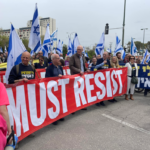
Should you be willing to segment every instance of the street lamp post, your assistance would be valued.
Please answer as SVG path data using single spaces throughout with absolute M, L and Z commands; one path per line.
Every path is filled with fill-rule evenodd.
M 124 11 L 123 24 L 122 37 L 122 46 L 124 46 L 124 33 L 125 21 L 125 16 L 126 4 L 126 0 L 124 0 Z
M 143 28 L 140 30 L 143 30 L 143 51 L 142 55 L 143 57 L 144 50 L 144 46 L 145 34 L 145 30 L 148 30 L 148 28 Z

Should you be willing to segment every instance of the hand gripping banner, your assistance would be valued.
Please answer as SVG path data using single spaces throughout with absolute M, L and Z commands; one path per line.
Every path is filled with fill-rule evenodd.
M 125 94 L 127 89 L 127 68 L 122 68 L 118 69 L 107 69 L 86 73 L 81 77 L 78 73 L 77 75 L 58 77 L 39 79 L 31 80 L 26 83 L 22 82 L 11 85 L 6 86 L 10 104 L 8 107 L 7 106 L 11 124 L 15 127 L 16 134 L 20 140 L 24 139 L 25 137 L 42 128 L 68 115 L 73 112 L 75 112 L 81 109 L 102 101 L 113 99 L 113 97 L 119 96 Z

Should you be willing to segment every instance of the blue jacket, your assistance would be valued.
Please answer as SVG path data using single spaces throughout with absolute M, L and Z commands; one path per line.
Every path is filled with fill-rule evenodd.
M 97 60 L 97 64 L 96 65 L 102 64 L 104 61 L 104 60 L 105 59 L 101 58 Z M 107 58 L 107 64 L 104 65 L 108 65 L 108 68 L 111 68 L 110 62 Z M 103 69 L 104 69 L 103 66 L 99 68 L 98 69 L 98 70 Z
M 54 69 L 55 67 L 52 63 L 51 65 L 47 67 L 46 71 L 45 78 L 50 77 L 56 77 L 55 73 L 54 75 Z M 61 74 L 64 75 L 63 70 L 61 66 L 59 66 L 57 67 L 61 70 Z

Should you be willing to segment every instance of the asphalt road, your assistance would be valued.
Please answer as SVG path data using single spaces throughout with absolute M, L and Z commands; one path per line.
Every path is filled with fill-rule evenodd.
M 64 122 L 59 122 L 58 126 L 49 125 L 39 131 L 35 132 L 35 137 L 28 137 L 23 140 L 19 143 L 19 150 L 149 150 L 150 148 L 150 92 L 147 97 L 143 97 L 143 93 L 134 95 L 135 100 L 133 101 L 131 100 L 127 101 L 122 97 L 117 97 L 118 102 L 115 103 L 105 102 L 106 106 L 104 107 L 102 106 L 98 107 L 94 105 L 89 107 L 87 111 L 81 110 L 75 113 L 75 115 L 70 115 L 66 117 Z

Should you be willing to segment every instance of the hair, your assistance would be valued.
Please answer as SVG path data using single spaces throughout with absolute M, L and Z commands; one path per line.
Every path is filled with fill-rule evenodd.
M 114 57 L 111 57 L 110 63 L 112 68 L 116 68 L 114 67 L 119 68 L 118 58 L 116 56 L 112 56 Z M 113 63 L 112 59 L 115 57 L 116 59 L 116 63 Z
M 135 56 L 131 55 L 129 58 L 129 62 L 130 61 L 131 57 L 134 57 L 134 61 L 135 60 Z
M 118 56 L 118 54 L 121 54 L 121 52 L 117 52 L 119 53 L 116 53 L 116 56 Z
M 40 58 L 44 60 L 44 56 L 39 56 L 39 60 Z
M 65 56 L 65 60 L 68 60 L 66 59 L 71 57 L 69 56 Z
M 63 59 L 60 59 L 61 66 L 65 66 L 65 63 Z

